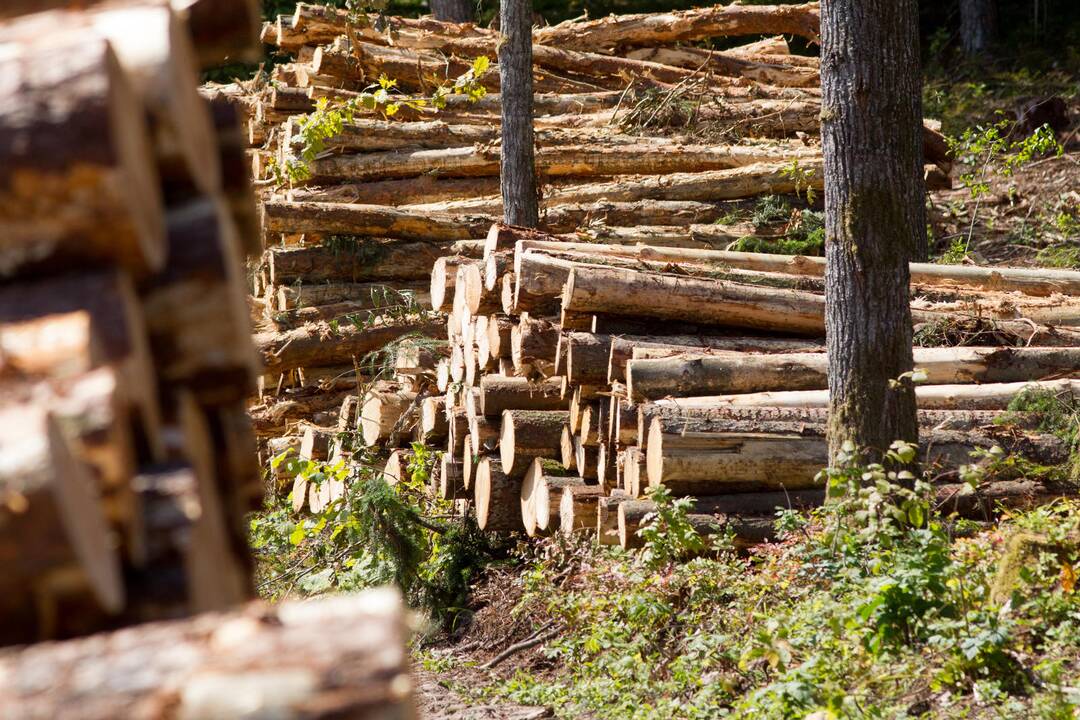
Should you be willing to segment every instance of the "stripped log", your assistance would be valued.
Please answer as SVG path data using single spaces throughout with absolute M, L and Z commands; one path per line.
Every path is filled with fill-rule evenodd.
M 369 353 L 381 349 L 394 340 L 410 334 L 432 337 L 438 337 L 440 325 L 435 321 L 418 318 L 395 319 L 379 318 L 368 327 L 360 328 L 349 325 L 340 325 L 334 333 L 327 325 L 306 326 L 282 333 L 261 333 L 255 336 L 255 344 L 263 359 L 264 368 L 278 372 L 300 367 L 343 364 L 359 360 Z
M 534 31 L 534 41 L 548 46 L 606 52 L 629 46 L 650 46 L 708 39 L 712 37 L 739 35 L 798 35 L 816 42 L 819 30 L 819 9 L 816 3 L 789 6 L 761 6 L 723 5 L 658 14 L 621 15 L 585 21 L 569 21 Z
M 917 385 L 915 389 L 918 408 L 930 410 L 1002 410 L 1007 408 L 1013 400 L 1024 393 L 1048 393 L 1068 398 L 1080 397 L 1080 380 L 1062 379 L 1056 380 L 1004 383 L 933 385 Z M 805 390 L 801 391 L 778 391 L 741 394 L 657 399 L 653 401 L 657 406 L 679 408 L 689 410 L 709 409 L 735 406 L 828 408 L 828 390 Z
M 818 341 L 807 339 L 793 339 L 762 337 L 738 337 L 690 335 L 636 336 L 612 336 L 607 368 L 607 382 L 626 382 L 626 366 L 638 348 L 665 351 L 670 353 L 695 352 L 692 348 L 748 353 L 780 353 L 824 351 L 824 345 Z
M 777 163 L 789 157 L 800 157 L 803 163 L 813 165 L 818 151 L 801 146 L 693 145 L 666 143 L 660 140 L 651 140 L 637 145 L 600 142 L 579 146 L 560 144 L 536 149 L 536 172 L 545 177 L 631 175 L 685 173 L 737 168 L 764 163 Z M 361 181 L 406 178 L 434 171 L 446 177 L 476 177 L 497 175 L 499 170 L 499 148 L 472 145 L 431 150 L 406 150 L 329 156 L 312 162 L 311 173 L 317 181 Z M 795 183 L 789 178 L 786 185 L 793 190 Z
M 649 429 L 646 467 L 650 486 L 663 485 L 676 495 L 701 495 L 783 488 L 788 489 L 811 488 L 818 484 L 817 474 L 828 462 L 824 424 L 770 422 L 768 432 L 760 432 L 748 425 L 740 427 L 730 421 L 713 424 L 708 419 L 696 418 L 682 423 L 678 432 L 664 432 L 675 428 L 660 418 L 654 418 Z M 924 464 L 954 467 L 969 462 L 974 448 L 988 449 L 995 445 L 1039 463 L 1060 461 L 1063 449 L 1058 438 L 1040 435 L 1016 435 L 1008 429 L 993 425 L 984 425 L 976 429 L 955 430 L 931 429 L 921 431 Z
M 358 243 L 350 249 L 339 249 L 327 246 L 314 246 L 269 250 L 266 259 L 271 283 L 282 285 L 301 280 L 306 283 L 333 282 L 389 282 L 427 279 L 440 256 L 469 252 L 480 253 L 481 246 L 468 243 L 440 242 L 400 242 L 380 243 Z
M 820 353 L 802 353 L 758 355 L 719 352 L 710 356 L 677 356 L 673 358 L 630 360 L 627 367 L 627 389 L 632 399 L 653 399 L 668 396 L 694 396 L 786 390 L 814 390 L 827 388 L 827 359 Z M 926 373 L 928 384 L 981 383 L 1008 383 L 1080 373 L 1080 348 L 999 348 L 962 347 L 958 348 L 915 348 L 914 365 Z

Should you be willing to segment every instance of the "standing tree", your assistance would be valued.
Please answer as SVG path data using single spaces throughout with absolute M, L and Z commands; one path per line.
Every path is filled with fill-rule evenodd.
M 505 223 L 536 228 L 539 216 L 534 158 L 533 108 L 532 103 L 532 10 L 530 0 L 502 0 L 500 14 L 501 39 L 498 54 L 500 77 L 501 109 L 501 174 L 500 181 Z
M 430 0 L 430 9 L 435 19 L 443 21 L 454 22 L 470 22 L 474 21 L 474 0 Z
M 830 390 L 829 443 L 832 458 L 847 440 L 877 458 L 895 439 L 917 441 L 916 403 L 910 378 L 891 383 L 912 370 L 912 325 L 909 301 L 909 261 L 927 245 L 921 146 L 922 116 L 917 0 L 823 0 L 821 6 L 822 133 L 825 175 L 826 275 L 826 324 Z
M 996 33 L 996 11 L 994 0 L 960 0 L 960 37 L 965 53 L 969 56 L 978 56 L 988 51 Z

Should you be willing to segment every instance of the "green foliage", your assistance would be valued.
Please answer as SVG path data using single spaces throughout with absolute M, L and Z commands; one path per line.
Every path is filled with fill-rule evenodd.
M 755 227 L 762 228 L 782 222 L 786 223 L 783 234 L 777 235 L 750 235 L 740 238 L 731 246 L 731 250 L 792 255 L 820 256 L 824 254 L 825 235 L 824 224 L 824 212 L 807 209 L 793 209 L 788 201 L 780 196 L 768 195 L 758 199 L 750 215 L 750 221 Z
M 424 609 L 443 622 L 451 623 L 466 605 L 469 587 L 479 570 L 501 550 L 492 538 L 479 531 L 474 522 L 454 516 L 452 501 L 434 499 L 426 488 L 437 456 L 420 444 L 414 444 L 408 478 L 389 486 L 381 474 L 381 459 L 355 447 L 351 462 L 326 463 L 300 459 L 288 452 L 272 460 L 274 468 L 284 463 L 287 472 L 317 486 L 329 482 L 344 483 L 344 495 L 316 515 L 296 515 L 287 501 L 273 502 L 250 520 L 251 543 L 260 561 L 262 594 L 274 598 L 295 594 L 307 595 L 335 591 L 349 591 L 392 583 L 400 587 L 412 605 Z M 344 433 L 336 442 L 349 443 L 354 440 Z
M 675 561 L 704 552 L 709 545 L 690 522 L 686 519 L 693 502 L 688 498 L 673 498 L 668 490 L 661 485 L 650 490 L 649 497 L 656 505 L 656 510 L 652 518 L 637 532 L 645 540 L 645 547 L 642 553 L 642 560 L 647 567 L 655 569 Z
M 451 85 L 439 85 L 430 95 L 420 96 L 403 93 L 397 87 L 397 81 L 384 75 L 354 98 L 334 103 L 325 98 L 318 99 L 314 112 L 298 117 L 296 130 L 291 139 L 293 146 L 282 164 L 275 163 L 272 168 L 276 184 L 281 185 L 302 182 L 311 178 L 311 163 L 326 151 L 326 143 L 341 133 L 346 125 L 353 123 L 356 116 L 364 112 L 377 114 L 384 118 L 394 117 L 404 107 L 418 112 L 435 111 L 445 107 L 449 95 L 462 95 L 474 102 L 486 95 L 486 90 L 478 79 L 490 69 L 490 59 L 485 56 L 475 58 L 470 69 L 455 79 Z
M 954 239 L 947 251 L 937 261 L 948 264 L 961 263 L 966 259 L 977 221 L 981 203 L 984 197 L 990 193 L 992 177 L 1011 178 L 1017 171 L 1037 158 L 1048 155 L 1062 155 L 1064 150 L 1049 126 L 1044 125 L 1026 138 L 1015 140 L 1010 137 L 1011 122 L 1007 119 L 1001 119 L 994 123 L 967 128 L 957 137 L 946 136 L 950 151 L 966 169 L 959 176 L 960 184 L 968 190 L 971 198 L 975 200 L 967 232 L 964 237 Z
M 1003 530 L 979 531 L 963 521 L 942 514 L 928 479 L 905 470 L 914 459 L 914 446 L 896 442 L 881 464 L 864 465 L 850 445 L 823 475 L 831 501 L 808 515 L 782 510 L 777 517 L 785 542 L 747 557 L 722 549 L 702 556 L 701 539 L 688 531 L 684 505 L 662 494 L 654 497 L 660 509 L 643 531 L 647 552 L 636 555 L 596 547 L 562 559 L 557 545 L 525 575 L 526 591 L 518 610 L 568 628 L 546 651 L 553 666 L 536 675 L 522 670 L 486 693 L 553 707 L 559 717 L 632 718 L 728 718 L 1073 717 L 1080 695 L 1072 689 L 1080 662 L 1080 606 L 1075 586 L 1080 506 L 1070 501 L 1015 516 Z M 1016 590 L 1005 606 L 992 598 L 1003 534 L 1014 530 L 1046 536 L 1018 576 Z M 974 466 L 964 471 L 969 493 L 985 474 Z M 696 558 L 679 564 L 671 560 L 690 555 Z

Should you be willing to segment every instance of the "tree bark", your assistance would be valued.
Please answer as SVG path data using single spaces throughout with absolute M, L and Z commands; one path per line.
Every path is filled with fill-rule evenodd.
M 306 720 L 322 717 L 415 718 L 415 710 L 409 693 L 401 689 L 411 687 L 406 650 L 407 622 L 399 594 L 387 588 L 356 595 L 270 606 L 258 602 L 236 611 L 128 628 L 115 633 L 14 650 L 0 659 L 0 687 L 7 716 L 24 720 L 110 720 L 123 717 L 161 718 L 170 716 L 190 718 L 285 717 Z M 90 667 L 100 668 L 100 680 L 89 687 L 77 680 Z M 296 653 L 296 646 L 308 641 L 320 647 L 319 653 Z M 123 668 L 137 668 L 140 681 L 132 681 L 132 673 Z
M 441 21 L 459 23 L 473 22 L 474 18 L 475 4 L 474 0 L 430 0 L 430 8 L 434 19 Z
M 830 368 L 830 457 L 848 442 L 878 458 L 894 440 L 918 440 L 914 388 L 908 380 L 895 387 L 889 383 L 912 369 L 912 324 L 909 303 L 910 261 L 925 259 L 928 250 L 922 167 L 922 113 L 917 4 L 914 0 L 827 0 L 822 7 L 822 130 L 826 188 L 826 330 Z
M 965 53 L 970 57 L 982 55 L 987 52 L 994 41 L 996 34 L 996 10 L 994 0 L 960 0 L 960 31 L 961 43 Z
M 351 248 L 339 249 L 324 245 L 271 249 L 266 257 L 271 284 L 286 285 L 298 280 L 306 283 L 337 282 L 386 282 L 410 280 L 425 280 L 431 277 L 433 268 L 440 257 L 456 253 L 479 254 L 479 246 L 468 242 L 426 242 L 422 240 L 417 242 L 370 242 L 358 244 Z
M 159 268 L 165 259 L 164 226 L 160 185 L 142 105 L 108 42 L 79 35 L 77 42 L 53 43 L 45 47 L 10 45 L 19 51 L 4 63 L 5 86 L 0 90 L 0 165 L 6 169 L 0 187 L 0 274 L 7 275 L 28 267 L 70 268 L 86 262 L 101 263 L 116 262 L 141 277 Z
M 504 223 L 536 228 L 539 216 L 532 118 L 533 71 L 532 66 L 532 8 L 529 0 L 502 0 L 500 4 L 500 24 L 502 36 L 498 50 L 502 100 L 501 113 L 502 144 L 501 149 L 500 178 Z

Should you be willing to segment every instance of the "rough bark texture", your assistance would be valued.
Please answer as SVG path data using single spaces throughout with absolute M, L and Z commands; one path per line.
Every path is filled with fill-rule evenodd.
M 970 56 L 980 55 L 988 51 L 996 33 L 996 10 L 994 0 L 960 0 L 960 38 L 965 53 Z
M 534 141 L 532 121 L 532 66 L 531 3 L 526 0 L 502 0 L 500 10 L 501 28 L 504 36 L 499 47 L 499 69 L 501 82 L 502 112 L 501 191 L 505 223 L 536 228 L 539 214 L 534 159 Z
M 921 150 L 921 93 L 917 3 L 913 0 L 825 0 L 821 13 L 822 47 L 821 73 L 823 93 L 822 130 L 826 187 L 826 329 L 830 368 L 830 447 L 832 456 L 846 441 L 878 453 L 896 439 L 917 440 L 914 391 L 909 382 L 894 390 L 888 382 L 912 369 L 911 314 L 908 301 L 909 261 L 924 259 L 927 247 Z
M 474 3 L 470 0 L 430 0 L 430 7 L 433 16 L 436 20 L 461 23 L 474 21 Z

